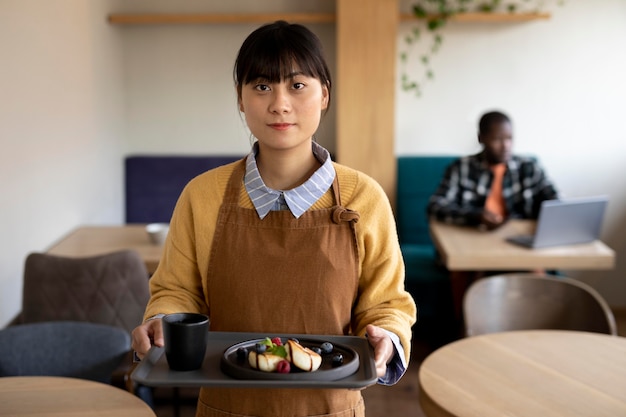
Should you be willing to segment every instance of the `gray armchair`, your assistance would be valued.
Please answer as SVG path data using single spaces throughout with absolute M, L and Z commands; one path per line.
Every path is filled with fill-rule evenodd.
M 92 257 L 74 258 L 56 256 L 43 253 L 31 253 L 25 260 L 22 310 L 15 323 L 30 323 L 46 321 L 83 321 L 117 326 L 129 332 L 142 322 L 144 311 L 149 298 L 148 272 L 139 254 L 133 251 L 126 250 Z
M 144 311 L 150 296 L 148 283 L 149 275 L 144 263 L 137 251 L 125 250 L 97 256 L 76 258 L 58 256 L 41 253 L 30 253 L 25 260 L 22 310 L 11 325 L 20 325 L 34 323 L 56 321 L 76 321 L 102 324 L 117 327 L 129 335 L 134 328 L 142 322 Z M 113 376 L 112 384 L 135 393 L 151 405 L 153 400 L 150 391 L 144 387 L 136 387 L 129 377 L 133 367 L 130 345 L 128 343 L 126 356 Z

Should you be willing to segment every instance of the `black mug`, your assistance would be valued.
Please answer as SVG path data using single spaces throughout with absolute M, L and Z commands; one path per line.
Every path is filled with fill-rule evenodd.
M 201 368 L 206 351 L 208 341 L 209 319 L 206 315 L 195 313 L 174 313 L 165 315 L 162 319 L 165 352 L 168 364 L 171 370 L 180 371 L 189 371 Z

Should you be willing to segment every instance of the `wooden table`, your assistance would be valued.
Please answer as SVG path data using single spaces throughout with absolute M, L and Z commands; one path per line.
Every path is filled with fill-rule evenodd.
M 138 397 L 128 392 L 110 385 L 97 382 L 73 378 L 55 377 L 27 376 L 23 377 L 6 377 L 0 378 L 0 416 L 23 417 L 63 417 L 72 416 L 91 417 L 157 417 L 150 407 Z
M 486 417 L 579 417 L 609 417 L 626 416 L 626 338 L 593 333 L 564 331 L 537 330 L 487 334 L 463 339 L 438 349 L 426 358 L 419 369 L 420 393 L 420 403 L 427 416 Z
M 151 243 L 147 234 L 144 224 L 131 224 L 133 225 L 110 226 L 81 226 L 71 232 L 47 250 L 49 254 L 72 257 L 82 257 L 100 255 L 120 250 L 129 249 L 137 251 L 143 259 L 150 275 L 156 270 L 162 254 L 162 247 Z
M 596 241 L 589 243 L 538 249 L 529 249 L 506 242 L 506 238 L 515 235 L 532 233 L 537 222 L 528 220 L 511 220 L 501 227 L 492 231 L 481 230 L 475 227 L 463 227 L 435 221 L 430 221 L 430 230 L 433 241 L 439 252 L 447 268 L 452 271 L 456 270 L 471 271 L 498 270 L 571 269 L 581 270 L 586 269 L 592 269 L 596 270 L 613 268 L 615 263 L 615 252 L 600 241 Z
M 534 232 L 536 221 L 515 219 L 509 221 L 499 228 L 491 231 L 483 230 L 476 227 L 467 227 L 448 224 L 434 220 L 430 220 L 430 232 L 434 243 L 443 261 L 450 273 L 453 303 L 456 319 L 462 320 L 462 301 L 466 290 L 474 280 L 493 271 L 511 271 L 612 269 L 615 264 L 615 252 L 599 240 L 589 243 L 538 249 L 525 248 L 506 241 L 507 237 Z

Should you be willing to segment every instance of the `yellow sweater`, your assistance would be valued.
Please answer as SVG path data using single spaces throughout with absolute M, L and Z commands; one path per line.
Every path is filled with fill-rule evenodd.
M 408 362 L 410 355 L 411 327 L 416 319 L 416 307 L 412 298 L 404 289 L 404 265 L 399 246 L 394 217 L 386 195 L 378 183 L 365 174 L 338 164 L 334 164 L 338 177 L 342 205 L 361 214 L 356 227 L 359 256 L 359 292 L 353 315 L 356 326 L 353 330 L 354 334 L 363 335 L 367 324 L 372 324 L 397 334 L 405 350 L 405 358 Z M 150 280 L 151 296 L 144 317 L 183 311 L 208 313 L 208 301 L 207 274 L 212 243 L 218 214 L 228 182 L 236 162 L 206 172 L 191 180 L 181 194 L 172 217 L 169 232 L 161 262 Z M 325 195 L 312 206 L 312 210 L 331 207 L 335 203 L 330 189 Z M 243 208 L 255 208 L 242 186 L 239 203 Z

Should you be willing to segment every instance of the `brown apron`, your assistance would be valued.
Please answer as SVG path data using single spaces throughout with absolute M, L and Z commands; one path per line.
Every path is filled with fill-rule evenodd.
M 238 201 L 245 171 L 245 159 L 231 175 L 217 221 L 208 274 L 208 302 L 211 320 L 211 331 L 261 332 L 271 337 L 275 333 L 297 333 L 338 335 L 349 334 L 353 307 L 358 292 L 358 252 L 354 224 L 358 219 L 358 214 L 341 207 L 338 184 L 336 177 L 332 187 L 337 205 L 329 209 L 309 210 L 296 220 L 289 211 L 272 211 L 262 221 L 254 209 L 241 208 Z M 269 417 L 329 416 L 342 417 L 364 417 L 364 404 L 359 390 L 338 389 L 202 388 L 196 417 L 250 416 Z

